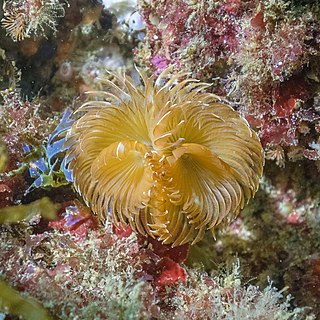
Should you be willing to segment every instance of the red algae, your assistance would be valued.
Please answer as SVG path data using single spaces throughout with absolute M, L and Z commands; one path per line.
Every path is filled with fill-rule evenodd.
M 240 1 L 236 1 L 218 2 L 214 5 L 204 2 L 196 3 L 190 3 L 187 1 L 179 0 L 178 2 L 164 1 L 155 1 L 149 4 L 145 3 L 141 4 L 143 16 L 146 22 L 147 35 L 145 44 L 149 53 L 149 66 L 157 75 L 165 65 L 174 65 L 177 70 L 191 72 L 193 77 L 197 77 L 204 80 L 215 74 L 214 66 L 222 61 L 227 62 L 230 55 L 238 50 L 239 43 L 237 39 L 237 34 L 239 30 L 239 17 L 248 7 Z M 145 47 L 143 51 L 136 51 L 139 63 L 145 64 L 143 53 L 146 49 Z
M 315 1 L 233 0 L 202 1 L 186 0 L 152 0 L 124 1 L 120 1 L 50 0 L 4 0 L 0 37 L 0 208 L 12 212 L 33 208 L 28 218 L 0 225 L 0 257 L 1 283 L 29 301 L 37 301 L 34 305 L 54 319 L 214 319 L 221 320 L 315 319 L 320 316 L 320 257 L 319 171 L 320 167 L 320 15 Z M 66 181 L 61 165 L 65 157 L 65 150 L 60 145 L 65 133 L 54 131 L 67 108 L 75 110 L 87 100 L 87 91 L 99 91 L 102 87 L 99 77 L 118 83 L 111 73 L 125 73 L 132 77 L 135 89 L 140 87 L 135 64 L 147 74 L 156 76 L 172 65 L 172 73 L 210 83 L 209 90 L 218 95 L 244 117 L 259 137 L 265 151 L 266 163 L 259 190 L 250 203 L 233 223 L 193 246 L 185 245 L 172 248 L 150 237 L 137 236 L 130 227 L 114 226 L 108 221 L 101 223 L 75 192 L 71 181 Z M 31 207 L 46 197 L 57 209 L 57 219 L 49 222 L 43 209 Z M 13 317 L 14 311 L 0 308 L 0 317 Z M 43 172 L 49 145 L 51 168 Z M 79 114 L 73 114 L 71 119 L 76 120 Z
M 316 11 L 309 7 L 301 14 L 295 12 L 293 7 L 283 0 L 276 3 L 269 1 L 217 1 L 213 6 L 206 2 L 196 3 L 182 0 L 174 3 L 168 1 L 140 2 L 141 10 L 146 22 L 146 40 L 139 49 L 135 51 L 137 61 L 158 74 L 169 65 L 174 65 L 176 72 L 185 72 L 204 81 L 214 81 L 214 91 L 219 94 L 227 95 L 236 101 L 240 111 L 248 120 L 251 125 L 257 129 L 267 151 L 273 149 L 279 142 L 285 153 L 293 152 L 290 148 L 303 146 L 306 150 L 315 137 L 312 133 L 317 114 L 305 121 L 303 110 L 312 110 L 312 101 L 316 86 L 308 74 L 309 64 L 320 52 L 317 43 L 320 29 Z M 303 126 L 309 126 L 309 134 L 301 136 Z

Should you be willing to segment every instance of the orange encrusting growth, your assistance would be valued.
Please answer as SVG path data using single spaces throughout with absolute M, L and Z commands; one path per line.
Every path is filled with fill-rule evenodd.
M 134 230 L 143 235 L 149 235 L 165 243 L 175 246 L 190 242 L 195 243 L 201 240 L 206 229 L 214 232 L 215 226 L 224 221 L 228 223 L 235 217 L 257 190 L 264 163 L 263 150 L 257 136 L 239 114 L 213 94 L 204 92 L 209 85 L 190 78 L 179 82 L 179 76 L 174 76 L 163 86 L 158 85 L 168 75 L 168 69 L 155 81 L 140 72 L 144 85 L 138 88 L 128 76 L 116 77 L 117 85 L 105 79 L 101 79 L 108 89 L 102 92 L 90 92 L 103 99 L 86 102 L 79 110 L 86 112 L 71 128 L 66 145 L 70 147 L 67 156 L 68 167 L 73 170 L 74 184 L 76 189 L 96 214 L 103 218 L 110 216 L 112 222 L 117 225 L 129 223 Z

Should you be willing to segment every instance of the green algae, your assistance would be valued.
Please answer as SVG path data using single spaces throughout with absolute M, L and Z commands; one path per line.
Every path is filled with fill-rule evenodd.
M 48 320 L 52 319 L 47 312 L 42 306 L 41 304 L 34 299 L 30 298 L 25 298 L 18 292 L 9 286 L 3 281 L 0 281 L 0 311 L 6 313 L 16 315 L 23 319 L 44 320 Z
M 39 214 L 46 219 L 51 220 L 56 219 L 56 206 L 49 198 L 45 197 L 40 199 L 29 204 L 7 207 L 0 209 L 0 224 L 11 224 L 19 222 L 23 220 L 29 220 L 36 215 Z
M 3 172 L 7 166 L 8 160 L 8 155 L 6 147 L 2 140 L 0 138 L 0 172 Z

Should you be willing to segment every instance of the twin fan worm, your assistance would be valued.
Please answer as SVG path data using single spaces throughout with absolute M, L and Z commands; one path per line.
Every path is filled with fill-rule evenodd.
M 73 170 L 74 186 L 95 213 L 103 219 L 109 214 L 114 225 L 129 223 L 133 230 L 143 235 L 149 235 L 164 243 L 174 246 L 198 242 L 203 237 L 205 230 L 209 229 L 213 233 L 216 225 L 232 221 L 250 198 L 255 194 L 262 174 L 264 160 L 262 147 L 257 136 L 239 114 L 213 94 L 205 92 L 209 85 L 193 79 L 179 81 L 180 75 L 174 76 L 164 85 L 160 85 L 169 72 L 168 68 L 155 80 L 140 72 L 143 86 L 137 87 L 128 76 L 115 76 L 114 82 L 101 78 L 106 87 L 105 91 L 90 92 L 96 99 L 86 102 L 79 110 L 86 112 L 72 127 L 66 142 L 68 167 Z

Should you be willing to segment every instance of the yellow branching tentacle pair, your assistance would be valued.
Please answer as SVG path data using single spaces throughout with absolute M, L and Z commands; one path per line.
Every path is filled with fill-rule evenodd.
M 134 230 L 144 235 L 150 235 L 166 244 L 179 245 L 190 242 L 195 243 L 200 240 L 207 229 L 214 231 L 215 226 L 226 220 L 230 221 L 235 217 L 257 190 L 264 163 L 263 150 L 257 136 L 239 114 L 213 94 L 204 92 L 208 85 L 192 79 L 179 81 L 180 76 L 174 76 L 163 85 L 159 85 L 170 70 L 166 70 L 156 81 L 142 73 L 143 86 L 137 87 L 129 76 L 116 77 L 117 84 L 104 79 L 107 91 L 90 93 L 102 99 L 87 102 L 79 109 L 86 112 L 72 127 L 67 142 L 69 148 L 67 156 L 69 168 L 73 170 L 74 184 L 76 189 L 96 214 L 103 218 L 110 215 L 112 220 L 116 225 L 129 223 Z

